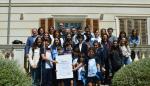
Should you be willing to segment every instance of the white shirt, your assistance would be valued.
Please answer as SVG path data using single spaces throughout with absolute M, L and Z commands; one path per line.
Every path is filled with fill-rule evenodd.
M 40 48 L 33 49 L 35 50 L 33 52 L 31 47 L 30 49 L 29 52 L 29 61 L 30 65 L 38 65 L 39 60 L 40 58 Z
M 53 67 L 52 58 L 51 51 L 50 50 L 46 50 L 46 57 L 48 57 L 48 60 L 45 64 L 45 68 L 48 69 Z
M 79 42 L 77 38 L 77 34 L 75 34 L 72 39 L 72 41 L 75 43 L 73 44 L 78 44 Z M 82 34 L 84 37 L 83 41 L 87 40 L 86 39 L 86 36 L 83 34 Z
M 91 38 L 91 40 L 92 42 L 97 41 L 100 43 L 101 43 L 101 37 L 96 37 L 98 38 L 93 37 L 95 38 Z
M 80 45 L 79 43 L 79 49 L 81 53 L 82 46 L 82 42 Z
M 120 48 L 122 52 L 123 56 L 128 57 L 130 57 L 131 53 L 130 47 L 129 46 L 125 47 L 127 46 L 120 46 Z
M 81 75 L 81 71 L 84 71 L 84 67 L 80 67 L 78 70 L 78 80 L 82 80 Z
M 97 70 L 96 62 L 95 59 L 89 59 L 88 64 L 88 77 L 92 77 L 96 76 Z
M 75 58 L 72 63 L 73 65 L 77 63 L 78 59 L 79 58 Z

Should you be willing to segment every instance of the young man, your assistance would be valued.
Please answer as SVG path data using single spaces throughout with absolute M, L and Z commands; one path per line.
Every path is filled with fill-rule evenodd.
M 107 30 L 109 39 L 108 37 L 108 39 L 112 44 L 114 40 L 117 40 L 117 37 L 113 35 L 112 36 L 113 30 L 113 28 L 108 28 Z

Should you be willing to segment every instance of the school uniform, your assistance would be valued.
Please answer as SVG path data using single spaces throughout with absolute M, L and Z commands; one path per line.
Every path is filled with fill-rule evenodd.
M 58 86 L 58 83 L 61 83 L 63 81 L 64 82 L 64 86 L 70 86 L 70 79 L 58 79 L 60 80 L 56 79 L 56 65 L 54 65 L 53 70 L 53 77 L 54 75 L 53 82 L 54 82 L 53 86 Z M 68 53 L 64 51 L 63 46 L 62 48 L 62 52 L 60 54 L 59 52 L 57 48 L 59 48 L 57 46 L 53 45 L 52 47 L 51 45 L 52 57 L 55 61 L 58 55 L 62 55 L 66 53 Z
M 90 82 L 96 83 L 97 79 L 96 75 L 98 71 L 97 66 L 96 59 L 95 58 L 91 58 L 89 59 L 88 60 L 88 64 L 87 77 L 87 83 Z
M 42 86 L 52 86 L 53 84 L 52 79 L 53 81 L 53 73 L 52 75 L 53 69 L 53 63 L 52 62 L 53 60 L 50 49 L 46 49 L 45 52 L 45 56 L 48 57 L 48 60 L 43 60 L 42 63 Z
M 87 50 L 88 48 L 86 44 L 84 43 L 79 44 L 79 43 L 75 45 L 74 48 L 75 50 L 75 48 L 79 48 L 80 52 L 84 54 L 86 57 L 87 53 Z

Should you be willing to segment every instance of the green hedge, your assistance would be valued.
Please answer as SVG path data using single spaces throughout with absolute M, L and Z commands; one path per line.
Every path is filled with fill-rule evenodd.
M 0 86 L 31 86 L 31 81 L 30 77 L 27 76 L 27 74 L 20 70 L 22 69 L 19 69 L 19 68 L 15 61 L 5 60 L 7 59 L 1 59 L 0 57 Z
M 137 62 L 133 62 L 131 65 L 127 65 L 127 66 L 122 68 L 115 74 L 113 79 L 112 82 L 112 86 L 150 86 L 150 58 L 146 58 L 146 59 L 141 60 Z

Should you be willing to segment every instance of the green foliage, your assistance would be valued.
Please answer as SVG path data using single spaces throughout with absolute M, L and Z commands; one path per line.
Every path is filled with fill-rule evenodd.
M 146 59 L 141 60 L 137 62 L 134 62 L 130 65 L 128 65 L 122 68 L 115 74 L 113 79 L 112 82 L 112 86 L 150 86 L 150 58 L 146 58 Z
M 27 75 L 27 74 L 20 70 L 18 66 L 15 61 L 12 61 L 0 58 L 0 86 L 31 86 L 31 80 Z

